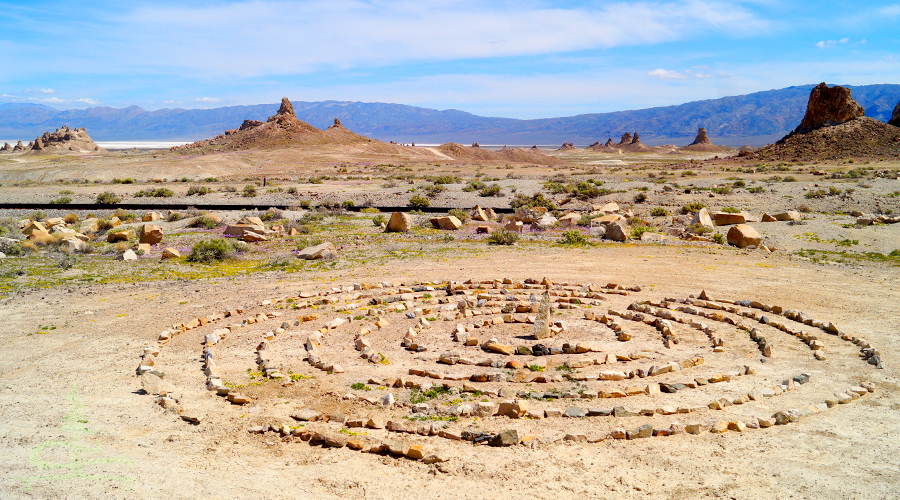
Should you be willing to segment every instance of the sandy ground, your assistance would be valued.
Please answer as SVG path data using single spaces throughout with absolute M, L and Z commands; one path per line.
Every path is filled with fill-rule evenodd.
M 313 236 L 333 239 L 341 254 L 335 263 L 292 266 L 293 272 L 261 271 L 267 258 L 290 257 L 297 241 L 279 238 L 250 252 L 263 264 L 241 261 L 232 266 L 249 271 L 209 277 L 188 263 L 162 264 L 158 247 L 134 263 L 114 261 L 107 244 L 64 273 L 41 254 L 0 260 L 0 275 L 12 283 L 0 298 L 0 498 L 487 498 L 895 498 L 900 467 L 897 432 L 900 428 L 898 371 L 900 279 L 889 251 L 900 249 L 900 224 L 854 227 L 849 211 L 900 213 L 900 180 L 870 175 L 897 164 L 797 165 L 764 172 L 736 173 L 737 164 L 670 164 L 687 158 L 559 152 L 573 163 L 557 169 L 502 165 L 422 164 L 420 151 L 406 159 L 366 156 L 357 151 L 257 152 L 178 158 L 153 152 L 115 155 L 0 159 L 0 202 L 49 201 L 69 190 L 76 201 L 110 189 L 124 195 L 161 185 L 175 189 L 178 202 L 192 183 L 211 175 L 222 178 L 215 186 L 252 184 L 264 176 L 301 191 L 295 196 L 264 192 L 252 203 L 288 204 L 303 197 L 399 205 L 426 186 L 424 175 L 451 174 L 501 184 L 507 197 L 487 199 L 451 183 L 432 205 L 506 207 L 514 191 L 535 194 L 552 175 L 562 180 L 596 177 L 615 192 L 590 201 L 556 199 L 567 210 L 615 200 L 652 225 L 664 228 L 672 216 L 650 216 L 651 207 L 667 207 L 673 215 L 684 203 L 703 202 L 713 209 L 734 206 L 755 214 L 805 208 L 804 224 L 754 223 L 774 252 L 746 251 L 709 243 L 614 244 L 574 248 L 553 244 L 562 231 L 526 234 L 516 247 L 489 247 L 471 225 L 453 235 L 421 228 L 405 235 L 385 235 L 364 214 L 356 222 L 330 215 L 317 223 Z M 425 334 L 431 350 L 416 355 L 399 348 L 399 335 L 415 321 L 392 317 L 392 329 L 372 334 L 393 363 L 376 366 L 360 361 L 350 344 L 357 322 L 331 332 L 322 351 L 345 365 L 346 374 L 326 374 L 301 361 L 304 335 L 338 313 L 323 307 L 321 321 L 291 328 L 273 344 L 286 369 L 307 376 L 288 388 L 275 381 L 243 389 L 255 399 L 246 406 L 230 405 L 203 388 L 201 341 L 212 325 L 183 333 L 165 346 L 156 364 L 177 387 L 182 405 L 206 418 L 193 426 L 143 393 L 135 372 L 143 346 L 172 324 L 234 308 L 258 313 L 264 300 L 361 282 L 437 282 L 506 278 L 549 278 L 555 282 L 642 285 L 643 291 L 625 297 L 610 295 L 604 307 L 623 309 L 633 301 L 689 296 L 704 289 L 715 298 L 752 299 L 803 311 L 866 339 L 881 352 L 884 370 L 864 363 L 856 347 L 821 333 L 828 359 L 819 361 L 795 338 L 769 332 L 777 354 L 764 362 L 745 334 L 716 324 L 728 341 L 726 353 L 716 355 L 701 334 L 679 325 L 684 342 L 667 350 L 651 327 L 634 326 L 635 340 L 620 344 L 599 324 L 564 315 L 571 328 L 552 345 L 599 337 L 607 352 L 639 351 L 644 357 L 623 370 L 703 354 L 707 364 L 684 371 L 704 376 L 749 365 L 756 374 L 682 394 L 626 397 L 624 402 L 578 401 L 580 406 L 652 408 L 670 401 L 692 406 L 810 372 L 812 382 L 774 399 L 684 416 L 684 422 L 771 415 L 778 410 L 806 407 L 864 380 L 875 383 L 876 392 L 786 426 L 736 432 L 577 443 L 562 440 L 567 433 L 605 433 L 617 426 L 667 425 L 681 416 L 522 420 L 495 417 L 440 422 L 457 431 L 471 427 L 492 432 L 512 427 L 544 444 L 495 448 L 435 437 L 402 436 L 440 450 L 448 461 L 437 464 L 309 445 L 299 439 L 247 433 L 251 424 L 294 423 L 287 415 L 300 408 L 318 408 L 358 417 L 374 414 L 397 420 L 410 415 L 410 391 L 392 390 L 400 404 L 388 410 L 338 395 L 382 396 L 386 390 L 351 391 L 349 385 L 372 376 L 393 377 L 419 365 L 449 371 L 435 362 L 439 352 L 460 348 L 447 338 L 456 321 L 439 321 Z M 276 324 L 242 328 L 219 347 L 226 376 L 245 384 L 258 338 Z M 194 241 L 220 235 L 221 230 L 186 229 L 184 221 L 161 222 L 169 243 L 186 252 Z M 697 187 L 725 186 L 740 179 L 766 190 L 713 196 Z M 511 344 L 528 343 L 520 328 L 504 324 L 489 333 Z M 814 169 L 840 173 L 871 167 L 864 178 L 824 180 Z M 71 179 L 109 180 L 134 176 L 138 184 L 70 183 Z M 827 264 L 809 262 L 800 250 L 828 250 Z M 218 193 L 198 202 L 249 201 L 231 193 Z M 844 194 L 806 199 L 807 191 L 834 187 Z M 533 408 L 568 407 L 567 401 L 528 401 Z M 156 184 L 152 179 L 184 177 L 192 182 Z M 341 427 L 314 422 L 308 428 L 337 432 Z M 331 175 L 324 184 L 308 184 L 303 178 Z M 385 430 L 370 430 L 365 438 L 389 437 Z M 663 191 L 660 174 L 679 190 Z M 515 356 L 531 363 L 548 363 L 548 359 Z M 775 175 L 796 177 L 796 182 L 773 181 Z M 647 193 L 647 202 L 633 203 L 637 193 Z M 576 388 L 567 382 L 553 385 L 562 391 Z M 604 383 L 595 381 L 583 385 L 594 391 Z M 251 213 L 232 212 L 226 222 Z M 3 217 L 28 215 L 4 210 Z M 474 346 L 466 353 L 485 356 Z M 672 374 L 658 381 L 680 381 Z
M 896 430 L 900 424 L 895 355 L 900 348 L 895 333 L 900 325 L 895 309 L 900 292 L 894 268 L 832 268 L 769 258 L 762 264 L 756 254 L 735 254 L 728 257 L 696 251 L 674 253 L 663 248 L 620 247 L 577 250 L 575 256 L 541 255 L 521 249 L 499 250 L 477 258 L 437 263 L 410 259 L 374 269 L 345 270 L 333 275 L 268 275 L 232 280 L 166 281 L 120 286 L 30 291 L 15 294 L 0 302 L 4 351 L 0 365 L 0 424 L 2 444 L 0 487 L 8 498 L 398 498 L 482 498 L 499 494 L 540 498 L 760 498 L 893 498 L 898 467 Z M 715 296 L 759 298 L 832 320 L 866 338 L 882 351 L 887 367 L 879 371 L 856 360 L 836 362 L 824 378 L 839 387 L 865 378 L 878 384 L 878 392 L 850 405 L 844 405 L 788 426 L 755 431 L 581 444 L 557 442 L 538 448 L 491 449 L 452 442 L 441 443 L 451 457 L 448 463 L 433 465 L 340 449 L 330 450 L 246 434 L 246 422 L 236 413 L 251 414 L 253 407 L 236 410 L 220 402 L 198 403 L 210 419 L 198 426 L 189 425 L 139 393 L 140 383 L 134 372 L 141 345 L 172 323 L 172 316 L 187 317 L 309 289 L 361 281 L 458 279 L 507 276 L 517 279 L 547 276 L 554 280 L 635 283 L 654 287 L 647 297 L 682 296 L 705 289 Z M 198 372 L 199 342 L 190 354 L 159 358 L 175 373 L 182 364 Z M 292 401 L 292 406 L 303 407 L 315 401 Z

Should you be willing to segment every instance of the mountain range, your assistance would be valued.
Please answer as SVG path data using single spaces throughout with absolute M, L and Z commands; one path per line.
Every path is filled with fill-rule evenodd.
M 399 104 L 334 101 L 312 102 L 292 101 L 298 118 L 320 129 L 326 128 L 337 118 L 349 129 L 360 134 L 386 141 L 429 143 L 457 142 L 504 145 L 553 145 L 568 142 L 585 145 L 612 137 L 615 141 L 625 132 L 638 132 L 646 145 L 670 143 L 682 146 L 691 142 L 700 127 L 705 127 L 713 143 L 730 146 L 761 145 L 777 140 L 797 126 L 803 117 L 812 85 L 804 85 L 737 96 L 691 102 L 679 105 L 635 110 L 527 120 L 479 116 L 458 110 L 437 110 Z M 79 110 L 60 110 L 37 104 L 2 103 L 0 107 L 0 138 L 28 140 L 67 124 L 70 128 L 85 127 L 95 141 L 199 140 L 212 137 L 240 126 L 245 119 L 263 120 L 277 112 L 278 103 L 205 109 L 162 109 L 150 112 L 136 105 L 125 108 L 95 107 Z M 900 99 L 900 84 L 849 86 L 853 97 L 865 108 L 867 116 L 886 122 Z

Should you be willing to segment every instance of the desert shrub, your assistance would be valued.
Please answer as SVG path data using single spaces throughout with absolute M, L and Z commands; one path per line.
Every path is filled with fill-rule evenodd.
M 809 213 L 811 212 L 811 208 L 807 205 L 803 204 L 798 207 L 798 211 L 802 213 Z
M 558 241 L 559 244 L 568 245 L 580 246 L 584 245 L 588 243 L 587 239 L 583 233 L 577 230 L 570 230 L 564 232 L 561 237 Z
M 107 191 L 99 194 L 96 199 L 96 204 L 116 204 L 121 202 L 121 198 L 111 192 Z
M 431 205 L 428 199 L 419 195 L 415 195 L 410 198 L 408 203 L 410 207 L 417 209 L 425 208 Z
M 731 213 L 738 213 L 741 211 L 740 210 L 734 207 L 732 207 L 728 206 L 730 207 L 725 207 L 721 209 L 722 212 Z
M 168 214 L 167 221 L 172 222 L 178 221 L 179 220 L 183 218 L 183 216 L 181 213 L 172 211 Z
M 724 244 L 725 240 L 725 238 L 723 234 L 719 233 L 716 233 L 711 236 L 711 239 L 715 242 L 719 244 Z
M 483 188 L 479 192 L 479 196 L 484 197 L 498 197 L 503 196 L 502 190 L 500 186 L 496 184 L 492 184 Z
M 72 202 L 72 198 L 65 196 L 64 196 L 50 202 L 51 205 L 59 205 L 68 204 Z
M 721 186 L 719 187 L 715 187 L 711 189 L 712 192 L 716 194 L 722 195 L 731 194 L 732 190 L 730 186 Z
M 47 217 L 45 213 L 41 211 L 35 211 L 28 217 L 32 220 L 35 221 L 40 221 L 46 219 Z
M 748 188 L 748 192 L 755 194 L 761 193 L 766 189 L 761 186 L 756 186 L 754 187 Z
M 433 178 L 434 184 L 454 184 L 462 182 L 459 177 L 451 175 L 444 175 Z
M 824 190 L 820 189 L 820 190 L 809 191 L 804 195 L 806 199 L 813 199 L 824 198 L 827 194 L 828 193 Z
M 262 221 L 267 222 L 272 221 L 279 220 L 283 219 L 283 212 L 278 209 L 271 209 L 258 215 Z
M 463 223 L 467 222 L 470 218 L 470 214 L 466 211 L 461 209 L 451 209 L 448 213 L 449 216 L 454 216 L 458 219 Z
M 59 252 L 59 254 L 56 259 L 57 261 L 57 267 L 64 270 L 69 270 L 77 264 L 78 260 L 75 255 L 63 252 Z
M 159 187 L 161 188 L 157 188 L 148 190 L 143 190 L 139 191 L 134 194 L 135 197 L 170 197 L 174 196 L 174 192 L 167 188 Z
M 256 197 L 257 195 L 257 191 L 255 186 L 253 185 L 246 185 L 243 189 L 242 196 L 245 197 Z
M 202 196 L 208 194 L 213 191 L 209 187 L 205 186 L 198 186 L 194 185 L 189 187 L 186 194 L 187 196 L 191 196 L 195 195 Z
M 632 228 L 631 233 L 631 237 L 634 239 L 640 239 L 643 234 L 647 232 L 656 232 L 656 230 L 651 227 L 644 225 L 639 225 Z
M 732 185 L 733 187 L 738 188 L 742 188 L 746 186 L 746 182 L 742 180 L 736 180 Z
M 318 177 L 311 177 L 308 179 L 308 183 L 311 184 L 323 184 L 324 180 L 325 179 L 321 176 L 316 176 Z
M 346 200 L 341 203 L 341 207 L 347 210 L 349 210 L 355 207 L 355 203 L 351 200 Z
M 373 207 L 365 207 L 361 209 L 360 210 L 361 213 L 370 214 L 375 214 L 380 213 L 380 209 Z
M 287 193 L 293 195 L 299 194 L 298 193 L 298 189 L 295 187 L 290 187 L 287 189 Z
M 681 207 L 681 213 L 685 215 L 690 214 L 694 214 L 698 213 L 702 209 L 706 207 L 705 204 L 698 202 L 694 203 L 687 204 Z
M 224 186 L 219 189 L 220 192 L 232 192 L 232 193 L 237 191 L 237 188 L 229 185 L 230 186 Z
M 443 185 L 437 184 L 433 184 L 435 185 L 428 186 L 424 188 L 425 193 L 426 197 L 431 198 L 435 197 L 446 190 Z
M 235 249 L 234 245 L 230 242 L 224 239 L 217 239 L 205 240 L 195 243 L 187 259 L 190 262 L 205 263 L 205 264 L 222 261 L 232 256 Z
M 203 182 L 210 183 L 220 182 L 219 181 L 219 179 L 215 177 L 208 177 L 203 179 Z
M 713 230 L 707 226 L 697 223 L 699 224 L 692 224 L 687 228 L 688 232 L 698 235 L 702 235 L 708 233 Z
M 113 184 L 134 184 L 135 180 L 132 178 L 126 178 L 122 179 L 114 178 L 112 181 Z
M 643 203 L 648 199 L 648 196 L 644 193 L 642 192 L 637 194 L 634 198 L 634 203 L 638 204 Z
M 655 207 L 655 208 L 651 210 L 651 215 L 654 216 L 660 216 L 664 217 L 669 215 L 669 211 L 662 207 Z
M 468 182 L 466 186 L 461 191 L 468 192 L 473 192 L 477 190 L 485 189 L 485 184 L 478 180 L 473 180 Z
M 782 179 L 782 182 L 797 182 L 797 180 L 795 177 L 791 176 L 787 176 Z
M 0 250 L 8 256 L 14 257 L 23 255 L 27 251 L 23 244 L 18 242 L 14 242 L 1 246 Z
M 216 222 L 206 215 L 199 215 L 190 223 L 190 227 L 200 228 L 213 229 L 217 226 Z
M 543 207 L 550 211 L 557 209 L 552 199 L 547 198 L 546 199 L 542 193 L 538 193 L 532 196 L 523 195 L 519 193 L 517 193 L 510 202 L 510 207 L 516 209 L 526 207 L 526 208 Z
M 64 221 L 68 224 L 72 224 L 76 223 L 79 219 L 78 215 L 74 213 L 69 213 L 64 216 Z
M 519 239 L 519 235 L 516 233 L 505 228 L 501 228 L 491 233 L 487 240 L 490 244 L 505 245 L 514 245 Z
M 373 217 L 372 221 L 374 226 L 379 227 L 382 225 L 380 224 L 385 224 L 389 221 L 388 220 L 384 214 L 379 214 L 374 217 Z

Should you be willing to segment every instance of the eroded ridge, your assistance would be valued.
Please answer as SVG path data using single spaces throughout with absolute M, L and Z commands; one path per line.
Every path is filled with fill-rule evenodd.
M 556 283 L 546 279 L 515 282 L 509 279 L 457 282 L 356 284 L 268 299 L 250 308 L 217 312 L 174 325 L 145 347 L 138 370 L 144 388 L 161 406 L 198 425 L 204 421 L 207 407 L 229 413 L 246 404 L 260 407 L 247 427 L 251 434 L 278 433 L 283 440 L 397 455 L 433 462 L 447 460 L 458 443 L 536 447 L 559 439 L 589 443 L 611 440 L 747 431 L 789 424 L 849 402 L 876 390 L 866 379 L 866 371 L 884 367 L 878 349 L 833 323 L 815 319 L 802 312 L 751 300 L 713 299 L 704 291 L 692 297 L 650 299 L 639 285 Z M 191 372 L 199 390 L 192 402 L 162 377 L 163 347 L 195 348 L 201 363 Z M 859 363 L 858 383 L 849 387 L 834 381 L 835 359 L 845 363 L 849 356 Z M 302 395 L 304 407 L 289 404 Z

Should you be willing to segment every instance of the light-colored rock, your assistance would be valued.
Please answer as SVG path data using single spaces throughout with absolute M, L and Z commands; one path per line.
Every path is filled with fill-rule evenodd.
M 180 258 L 181 256 L 180 252 L 176 249 L 170 247 L 166 247 L 163 251 L 161 255 L 161 259 L 164 260 L 176 258 Z
M 436 217 L 431 219 L 431 223 L 437 228 L 443 230 L 457 230 L 462 227 L 462 223 L 457 217 L 450 215 L 452 216 Z
M 159 244 L 163 239 L 164 234 L 162 228 L 158 226 L 150 224 L 145 224 L 140 227 L 139 242 L 149 244 Z
M 331 242 L 324 242 L 323 244 L 305 248 L 298 253 L 298 258 L 307 260 L 328 259 L 334 258 L 337 256 L 336 249 Z
M 801 221 L 802 217 L 799 211 L 789 211 L 774 215 L 774 218 L 778 221 Z
M 739 224 L 743 224 L 747 222 L 746 216 L 741 212 L 736 213 L 728 212 L 713 212 L 712 215 L 716 226 L 721 226 Z
M 127 241 L 134 238 L 134 232 L 131 228 L 123 231 L 109 232 L 107 234 L 107 242 L 111 243 L 121 241 Z
M 142 388 L 147 394 L 154 395 L 165 395 L 174 392 L 174 386 L 153 373 L 144 373 L 140 376 Z
M 162 220 L 164 219 L 163 215 L 157 212 L 151 212 L 153 211 L 145 213 L 141 220 L 144 222 L 152 222 Z
M 386 228 L 386 232 L 409 232 L 413 224 L 413 219 L 411 215 L 403 212 L 394 212 L 391 216 Z
M 762 237 L 753 227 L 745 224 L 739 224 L 731 227 L 727 234 L 727 242 L 732 245 L 742 248 L 751 247 L 757 247 L 761 243 Z
M 137 255 L 133 250 L 129 249 L 124 252 L 116 256 L 116 260 L 129 261 L 137 261 Z
M 241 239 L 246 242 L 257 242 L 268 241 L 268 239 L 265 235 L 248 230 L 243 232 Z

